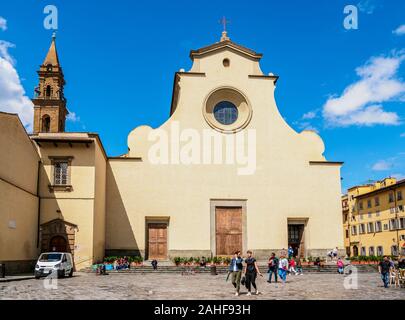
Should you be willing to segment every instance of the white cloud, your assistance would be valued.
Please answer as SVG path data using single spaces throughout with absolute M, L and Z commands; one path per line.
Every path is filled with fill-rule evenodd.
M 393 33 L 399 36 L 404 35 L 405 35 L 405 24 L 403 24 L 393 31 Z
M 402 134 L 401 132 L 400 137 L 405 137 L 405 132 L 403 133 Z
M 381 160 L 377 162 L 372 166 L 372 170 L 377 171 L 386 171 L 391 169 L 393 165 L 392 162 L 384 160 Z
M 7 20 L 4 18 L 0 16 L 0 28 L 3 32 L 4 31 L 7 29 Z
M 74 122 L 78 122 L 80 121 L 80 117 L 75 114 L 77 113 L 70 111 L 69 112 L 69 113 L 66 118 L 69 121 Z
M 360 125 L 373 125 L 377 124 L 394 125 L 398 125 L 400 122 L 399 116 L 393 112 L 385 112 L 381 103 L 384 102 L 404 99 L 405 87 L 405 83 L 396 77 L 399 68 L 402 62 L 405 58 L 405 53 L 401 53 L 390 57 L 373 57 L 364 65 L 356 69 L 356 73 L 361 79 L 347 87 L 340 96 L 330 97 L 323 107 L 323 116 L 327 124 L 337 126 Z
M 18 114 L 25 128 L 30 132 L 32 131 L 33 111 L 33 105 L 30 99 L 26 95 L 18 74 L 14 66 L 15 62 L 11 55 L 8 53 L 8 49 L 14 47 L 14 45 L 8 42 L 0 40 L 0 110 L 6 112 Z
M 367 14 L 373 14 L 376 7 L 376 6 L 372 0 L 362 0 L 364 1 L 360 1 L 357 5 L 360 11 Z
M 312 119 L 316 117 L 316 112 L 312 111 L 310 111 L 308 112 L 304 114 L 303 113 L 302 119 Z

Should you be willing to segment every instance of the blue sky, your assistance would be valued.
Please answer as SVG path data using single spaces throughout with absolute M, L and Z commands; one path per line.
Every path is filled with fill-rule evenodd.
M 24 114 L 37 81 L 36 71 L 43 60 L 49 46 L 52 32 L 43 27 L 44 7 L 51 3 L 58 8 L 57 48 L 67 83 L 65 90 L 69 109 L 77 117 L 68 121 L 67 131 L 89 131 L 99 133 L 109 156 L 120 155 L 127 151 L 127 135 L 136 126 L 144 124 L 157 127 L 167 119 L 169 113 L 174 73 L 181 68 L 188 69 L 191 65 L 188 51 L 219 41 L 221 26 L 217 21 L 224 15 L 230 20 L 229 35 L 233 41 L 264 54 L 260 65 L 265 73 L 272 72 L 280 76 L 276 91 L 276 100 L 281 113 L 295 130 L 316 129 L 326 144 L 325 156 L 329 160 L 346 162 L 342 168 L 343 188 L 392 175 L 405 178 L 405 51 L 405 16 L 405 2 L 401 0 L 311 1 L 209 1 L 200 2 L 180 1 L 15 1 L 3 1 L 0 10 L 0 51 L 0 59 L 8 60 L 14 70 L 7 69 L 13 81 L 20 82 L 26 93 L 17 90 L 15 108 L 24 120 Z M 356 5 L 358 10 L 358 30 L 346 30 L 343 25 L 344 17 L 343 8 L 349 4 Z M 5 73 L 0 71 L 0 111 L 14 111 L 3 107 L 10 95 L 5 88 Z

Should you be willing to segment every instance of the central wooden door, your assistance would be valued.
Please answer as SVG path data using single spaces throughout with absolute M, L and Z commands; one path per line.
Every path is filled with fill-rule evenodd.
M 216 256 L 233 255 L 236 250 L 242 250 L 242 207 L 216 207 L 216 216 L 215 220 L 216 224 Z
M 148 226 L 148 259 L 164 260 L 168 259 L 167 258 L 167 224 L 157 223 L 149 223 Z

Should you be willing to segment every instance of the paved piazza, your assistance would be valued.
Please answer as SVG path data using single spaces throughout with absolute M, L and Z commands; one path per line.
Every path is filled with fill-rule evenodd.
M 364 273 L 358 275 L 358 289 L 346 290 L 343 285 L 345 277 L 337 274 L 309 274 L 301 276 L 290 276 L 286 284 L 268 284 L 264 278 L 259 278 L 257 282 L 262 295 L 246 297 L 246 289 L 242 286 L 241 297 L 233 297 L 233 288 L 230 281 L 225 282 L 226 275 L 212 276 L 208 274 L 187 275 L 175 274 L 112 274 L 105 276 L 98 276 L 94 274 L 76 273 L 73 278 L 58 279 L 58 289 L 44 289 L 44 280 L 28 280 L 0 283 L 0 299 L 134 299 L 251 299 L 400 299 L 405 300 L 405 289 L 395 288 L 384 289 L 378 273 Z

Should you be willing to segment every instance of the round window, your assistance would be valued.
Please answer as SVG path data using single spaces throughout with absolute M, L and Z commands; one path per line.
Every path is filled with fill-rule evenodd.
M 215 119 L 220 123 L 224 125 L 228 125 L 232 124 L 237 120 L 238 116 L 238 110 L 236 106 L 232 103 L 228 101 L 222 101 L 215 105 L 215 106 L 213 111 Z

